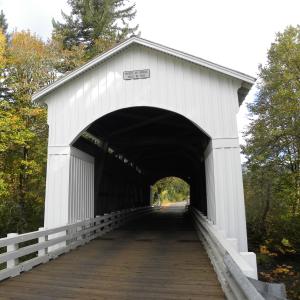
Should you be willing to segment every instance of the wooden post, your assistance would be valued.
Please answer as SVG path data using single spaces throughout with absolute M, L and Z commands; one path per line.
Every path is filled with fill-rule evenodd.
M 107 213 L 105 213 L 103 214 L 104 218 L 104 223 L 107 223 L 109 220 L 109 216 L 108 218 L 109 214 Z M 109 231 L 109 229 L 108 231 L 109 225 L 105 225 L 103 228 L 103 234 Z
M 82 233 L 77 237 L 77 241 L 81 241 L 81 245 L 85 244 L 84 243 L 84 237 Z M 77 233 L 83 231 L 85 227 L 84 226 L 84 225 L 80 226 L 76 226 L 76 231 Z M 77 220 L 77 223 L 82 222 L 82 220 Z
M 18 259 L 11 259 L 13 260 L 8 260 L 7 263 L 7 267 L 8 269 L 16 267 L 18 264 Z M 18 243 L 13 244 L 9 245 L 7 247 L 7 252 L 11 252 L 15 251 L 19 248 Z M 7 238 L 17 237 L 19 235 L 16 233 L 9 233 L 11 234 L 7 234 Z
M 100 215 L 96 215 L 96 220 L 95 225 L 97 228 L 98 224 L 99 226 L 101 222 Z M 95 234 L 95 238 L 99 237 L 100 236 L 101 228 L 100 228 L 96 230 L 94 234 Z
M 38 251 L 38 257 L 40 257 L 44 256 L 48 253 L 48 249 L 47 247 Z M 41 236 L 40 238 L 39 236 L 38 243 L 42 243 L 48 240 L 48 236 Z M 46 230 L 45 229 L 44 227 L 40 227 L 39 230 L 40 231 Z
M 82 233 L 81 238 L 82 236 L 83 244 L 87 243 L 86 242 L 86 234 L 85 234 L 82 232 Z M 87 227 L 85 224 L 81 227 L 81 230 L 84 231 Z

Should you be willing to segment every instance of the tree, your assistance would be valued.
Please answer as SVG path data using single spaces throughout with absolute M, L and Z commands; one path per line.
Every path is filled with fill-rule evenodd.
M 9 91 L 6 84 L 7 70 L 6 71 L 7 57 L 7 42 L 9 38 L 9 34 L 7 32 L 8 25 L 5 16 L 3 12 L 3 10 L 1 10 L 0 17 L 0 100 L 4 98 L 8 98 L 9 96 Z
M 4 13 L 3 10 L 1 10 L 0 15 L 0 28 L 2 29 L 2 33 L 6 35 L 7 34 L 8 24 Z
M 70 16 L 62 12 L 64 24 L 53 20 L 53 40 L 65 50 L 73 52 L 84 49 L 85 55 L 85 60 L 90 59 L 97 54 L 101 53 L 137 31 L 138 26 L 131 27 L 129 23 L 135 18 L 136 13 L 135 4 L 127 6 L 128 0 L 67 0 L 71 8 Z M 70 65 L 69 69 L 74 68 L 74 63 Z
M 5 52 L 6 50 L 6 40 L 5 36 L 1 30 L 0 31 L 0 70 L 3 70 L 5 68 L 6 62 Z M 4 75 L 1 75 L 1 79 L 2 77 Z
M 260 224 L 260 233 L 265 237 L 270 237 L 276 228 L 282 231 L 276 235 L 284 234 L 286 225 L 292 218 L 299 217 L 300 211 L 300 162 L 299 158 L 300 142 L 300 26 L 294 27 L 289 26 L 283 33 L 278 33 L 275 41 L 270 48 L 266 65 L 260 67 L 260 72 L 257 95 L 255 101 L 248 106 L 252 119 L 249 128 L 245 134 L 246 144 L 243 151 L 247 159 L 247 176 L 245 182 L 246 204 L 250 207 L 260 206 L 261 209 L 252 211 L 256 220 L 261 220 L 255 224 Z
M 22 232 L 35 229 L 42 219 L 45 183 L 45 175 L 47 135 L 46 109 L 31 102 L 31 95 L 40 88 L 53 81 L 56 75 L 53 65 L 54 57 L 49 46 L 28 31 L 13 32 L 7 51 L 6 71 L 7 75 L 6 84 L 10 91 L 10 97 L 2 97 L 0 101 L 0 129 L 1 133 L 0 146 L 0 192 L 1 196 L 0 207 L 1 222 L 0 227 L 0 233 L 12 231 Z

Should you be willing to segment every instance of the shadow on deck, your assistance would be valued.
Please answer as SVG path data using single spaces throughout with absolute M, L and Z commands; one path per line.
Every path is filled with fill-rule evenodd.
M 0 299 L 100 299 L 225 299 L 224 295 L 208 257 L 198 238 L 191 222 L 182 207 L 166 207 L 138 219 L 93 241 L 88 244 L 19 276 L 0 283 Z

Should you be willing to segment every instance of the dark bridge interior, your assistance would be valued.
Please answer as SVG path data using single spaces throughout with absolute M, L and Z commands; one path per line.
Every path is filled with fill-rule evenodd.
M 150 188 L 157 180 L 169 176 L 178 176 L 190 184 L 190 203 L 206 214 L 207 209 L 206 198 L 204 156 L 204 151 L 209 141 L 209 137 L 205 134 L 194 124 L 189 120 L 181 115 L 162 109 L 146 107 L 136 107 L 119 110 L 108 114 L 93 122 L 87 130 L 74 142 L 73 146 L 95 157 L 95 214 L 99 214 L 125 208 L 149 205 L 150 201 Z

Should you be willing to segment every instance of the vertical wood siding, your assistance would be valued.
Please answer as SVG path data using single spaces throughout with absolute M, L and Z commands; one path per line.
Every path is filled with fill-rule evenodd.
M 215 192 L 215 223 L 219 230 L 223 232 L 225 237 L 232 240 L 236 239 L 235 243 L 237 244 L 239 251 L 247 251 L 247 238 L 245 218 L 245 213 L 243 189 L 242 174 L 240 158 L 240 151 L 238 143 L 238 140 L 223 140 L 222 144 L 212 143 L 213 166 L 208 166 L 209 172 L 214 172 L 213 188 Z
M 75 222 L 79 220 L 83 220 L 89 218 L 94 217 L 94 158 L 76 149 L 72 148 L 70 159 L 70 166 L 69 189 L 69 222 Z
M 79 150 L 72 147 L 59 147 L 55 148 L 49 147 L 48 154 L 47 176 L 45 208 L 45 219 L 44 224 L 46 228 L 50 228 L 60 226 L 83 219 L 94 217 L 94 158 Z
M 161 108 L 176 112 L 188 118 L 196 124 L 212 138 L 227 137 L 237 137 L 236 114 L 238 110 L 238 103 L 237 90 L 241 82 L 216 72 L 162 53 L 139 46 L 135 44 L 121 53 L 64 85 L 48 97 L 46 101 L 48 105 L 49 146 L 70 145 L 78 135 L 95 120 L 108 113 L 123 108 L 135 106 L 149 106 Z M 141 69 L 150 69 L 150 78 L 137 80 L 123 80 L 123 71 Z
M 47 171 L 46 193 L 45 206 L 45 211 L 44 224 L 46 228 L 56 227 L 64 225 L 68 223 L 68 213 L 69 188 L 68 184 L 69 180 L 69 159 L 70 159 L 69 155 L 61 154 L 48 154 Z
M 206 181 L 207 201 L 207 216 L 210 221 L 214 224 L 216 224 L 216 209 L 215 204 L 216 206 L 215 199 L 215 190 L 214 165 L 213 154 L 211 146 L 211 142 L 210 144 L 205 151 L 205 169 Z

